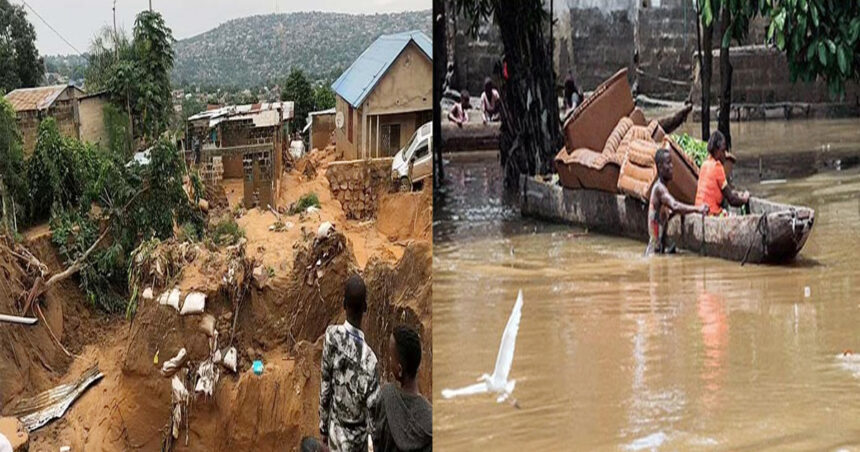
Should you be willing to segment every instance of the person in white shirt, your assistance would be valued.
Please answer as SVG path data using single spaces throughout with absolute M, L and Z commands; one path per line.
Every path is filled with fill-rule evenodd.
M 499 92 L 495 89 L 491 78 L 487 77 L 484 83 L 484 90 L 481 95 L 481 103 L 483 122 L 486 124 L 492 122 L 496 122 L 500 120 L 501 102 Z

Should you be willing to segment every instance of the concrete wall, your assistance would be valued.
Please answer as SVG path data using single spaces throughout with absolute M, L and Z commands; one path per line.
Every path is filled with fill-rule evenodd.
M 92 96 L 79 99 L 80 140 L 92 143 L 108 145 L 108 138 L 104 120 L 104 108 L 107 103 L 107 96 Z
M 330 143 L 332 138 L 331 135 L 336 126 L 335 121 L 335 114 L 320 114 L 311 117 L 310 140 L 310 149 L 322 149 Z
M 392 157 L 399 150 L 404 147 L 417 129 L 419 127 L 425 123 L 432 120 L 432 110 L 425 111 L 378 116 L 373 116 L 369 118 L 370 127 L 370 145 L 369 150 L 372 157 Z M 381 139 L 377 144 L 377 119 L 379 122 L 379 135 L 383 135 L 382 126 L 393 124 L 398 124 L 400 127 L 399 143 L 393 144 L 394 147 L 387 152 L 382 148 Z
M 338 151 L 341 152 L 345 160 L 350 160 L 358 158 L 358 145 L 361 141 L 361 134 L 362 124 L 361 109 L 353 109 L 341 96 L 336 96 L 336 115 L 342 115 L 343 119 L 342 127 L 335 129 L 335 137 Z M 352 127 L 352 135 L 350 140 L 349 128 Z
M 359 220 L 369 219 L 376 216 L 380 196 L 384 193 L 391 191 L 393 185 L 390 178 L 392 162 L 391 158 L 343 161 L 334 162 L 329 165 L 326 172 L 334 198 L 340 202 L 348 219 Z
M 697 49 L 695 9 L 691 0 L 558 0 L 554 2 L 556 25 L 553 30 L 554 46 L 554 59 L 560 87 L 568 71 L 572 70 L 579 85 L 585 91 L 593 90 L 597 85 L 623 67 L 627 67 L 632 85 L 638 85 L 638 92 L 661 98 L 683 100 L 688 96 L 693 79 L 694 53 Z M 494 66 L 504 51 L 495 26 L 486 24 L 481 27 L 478 38 L 466 35 L 466 21 L 460 17 L 453 17 L 449 26 L 449 34 L 454 36 L 455 88 L 477 93 L 481 90 L 484 77 L 494 72 Z M 761 19 L 755 19 L 750 28 L 750 36 L 744 44 L 764 42 L 767 24 Z M 639 68 L 643 74 L 639 75 L 636 70 L 637 55 Z M 712 44 L 719 46 L 720 41 L 716 36 Z

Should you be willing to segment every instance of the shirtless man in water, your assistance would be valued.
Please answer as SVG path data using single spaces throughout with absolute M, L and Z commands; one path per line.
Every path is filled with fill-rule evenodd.
M 674 250 L 665 248 L 665 229 L 670 217 L 676 213 L 686 214 L 691 213 L 707 214 L 708 210 L 708 205 L 694 206 L 679 202 L 670 194 L 666 184 L 673 178 L 673 166 L 669 151 L 663 147 L 656 151 L 655 160 L 658 170 L 658 179 L 653 185 L 650 198 L 648 216 L 649 243 L 645 255 L 656 253 L 672 252 Z

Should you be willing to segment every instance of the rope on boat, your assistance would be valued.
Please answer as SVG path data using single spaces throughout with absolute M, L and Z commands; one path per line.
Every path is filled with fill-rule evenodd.
M 767 255 L 767 232 L 768 230 L 767 213 L 762 213 L 762 214 L 757 223 L 755 231 L 758 234 L 760 234 L 762 246 L 763 254 L 765 258 Z M 747 261 L 748 257 L 753 246 L 755 242 L 755 237 L 753 236 L 750 241 L 750 243 L 744 256 L 741 262 L 741 266 L 744 266 Z

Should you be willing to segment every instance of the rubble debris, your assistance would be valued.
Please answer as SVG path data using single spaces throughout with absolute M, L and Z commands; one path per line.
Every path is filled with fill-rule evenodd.
M 169 377 L 175 374 L 179 368 L 183 365 L 185 361 L 187 356 L 187 351 L 183 346 L 179 351 L 174 357 L 167 361 L 165 361 L 162 367 L 161 372 L 165 377 Z
M 198 314 L 203 312 L 205 308 L 206 296 L 203 292 L 191 292 L 186 297 L 180 312 L 181 315 L 194 314 Z
M 29 450 L 29 436 L 21 422 L 16 417 L 0 417 L 0 438 L 5 437 L 9 444 L 8 444 L 13 452 L 23 452 Z M 3 446 L 3 441 L 0 441 L 0 446 Z
M 215 324 L 216 320 L 214 316 L 210 314 L 205 314 L 201 320 L 200 325 L 200 330 L 204 332 L 210 338 L 215 336 Z
M 172 390 L 172 396 L 173 412 L 171 433 L 174 439 L 178 439 L 179 435 L 179 430 L 182 418 L 182 406 L 187 404 L 189 395 L 185 385 L 178 375 L 174 375 L 171 382 Z
M 334 224 L 330 222 L 326 221 L 321 224 L 318 230 L 317 235 L 317 240 L 321 240 L 328 237 L 332 233 L 334 229 Z
M 25 317 L 10 315 L 0 314 L 0 322 L 13 323 L 18 324 L 31 325 L 35 325 L 39 319 L 31 317 Z
M 18 417 L 28 432 L 32 432 L 56 418 L 63 416 L 70 405 L 90 386 L 102 378 L 103 374 L 99 370 L 97 364 L 85 372 L 81 376 L 76 382 L 61 385 L 30 398 L 21 400 L 11 409 L 11 414 Z
M 142 294 L 142 298 L 147 300 L 151 300 L 154 298 L 153 291 L 152 287 L 148 287 L 146 288 L 145 288 Z

